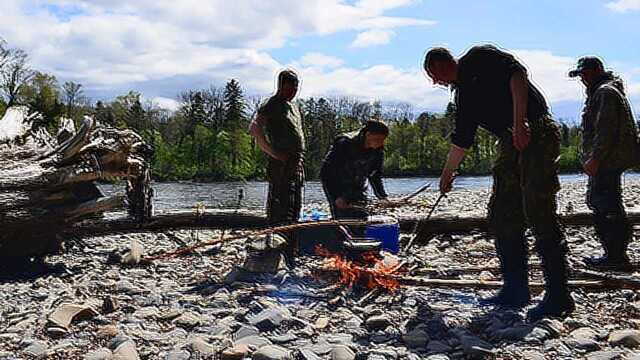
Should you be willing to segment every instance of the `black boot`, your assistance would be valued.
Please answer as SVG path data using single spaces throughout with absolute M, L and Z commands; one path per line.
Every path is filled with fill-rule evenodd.
M 527 249 L 524 238 L 512 238 L 508 239 L 500 238 L 496 238 L 496 249 L 500 262 L 503 279 L 503 286 L 498 293 L 488 298 L 479 300 L 481 305 L 521 308 L 527 305 L 530 300 L 530 294 L 528 284 Z
M 612 216 L 594 215 L 594 223 L 599 240 L 603 246 L 604 251 L 604 255 L 600 257 L 585 258 L 584 261 L 586 265 L 597 270 L 608 270 L 630 272 L 635 270 L 627 255 L 627 247 L 632 237 L 632 228 L 627 219 L 625 213 Z
M 570 294 L 567 283 L 568 279 L 568 271 L 565 252 L 560 248 L 555 249 L 547 249 L 539 251 L 543 266 L 545 282 L 545 293 L 541 302 L 533 308 L 528 311 L 527 318 L 531 321 L 536 321 L 546 317 L 564 317 L 571 313 L 575 308 L 574 301 Z

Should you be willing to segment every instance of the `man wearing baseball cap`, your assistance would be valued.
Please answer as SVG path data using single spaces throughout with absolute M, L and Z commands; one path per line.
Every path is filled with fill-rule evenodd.
M 603 63 L 599 58 L 590 56 L 579 58 L 576 68 L 569 72 L 569 77 L 578 77 L 585 86 L 587 96 L 582 115 L 582 141 L 583 169 L 589 176 L 587 199 L 588 206 L 593 211 L 595 230 L 604 249 L 604 256 L 584 259 L 587 265 L 596 268 L 623 271 L 631 271 L 633 268 L 626 253 L 627 248 L 632 236 L 632 229 L 627 219 L 622 199 L 621 176 L 624 171 L 637 164 L 640 153 L 638 147 L 637 130 L 629 102 L 626 96 L 622 80 L 610 71 L 605 71 Z

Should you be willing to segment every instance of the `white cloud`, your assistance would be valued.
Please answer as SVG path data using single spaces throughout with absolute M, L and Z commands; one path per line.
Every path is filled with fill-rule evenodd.
M 607 3 L 606 5 L 609 9 L 618 12 L 623 12 L 621 13 L 632 11 L 640 11 L 640 0 L 617 0 Z
M 528 67 L 529 77 L 539 88 L 550 102 L 554 102 L 576 100 L 580 100 L 583 93 L 583 90 L 579 81 L 569 78 L 567 74 L 576 65 L 576 59 L 571 57 L 557 56 L 549 51 L 541 50 L 514 50 L 513 53 L 519 59 Z
M 169 98 L 163 97 L 154 97 L 151 101 L 153 104 L 163 109 L 166 109 L 171 111 L 175 111 L 179 108 L 180 104 L 177 100 Z
M 336 57 L 330 56 L 320 53 L 313 52 L 305 54 L 296 65 L 295 63 L 294 66 L 299 65 L 303 67 L 321 67 L 334 68 L 342 65 L 344 62 L 343 60 Z
M 433 22 L 421 19 L 385 16 L 385 11 L 414 3 L 410 0 L 361 1 L 353 5 L 340 0 L 285 0 L 273 1 L 253 0 L 233 1 L 219 0 L 201 1 L 139 0 L 134 2 L 127 0 L 24 0 L 20 1 L 5 1 L 0 16 L 0 32 L 11 44 L 25 49 L 30 54 L 34 67 L 54 74 L 63 80 L 72 80 L 83 83 L 88 91 L 92 89 L 105 92 L 114 87 L 124 88 L 128 86 L 196 77 L 204 81 L 225 80 L 230 77 L 242 78 L 244 85 L 253 91 L 261 92 L 273 86 L 272 75 L 281 65 L 267 52 L 301 36 L 312 35 L 320 36 L 345 31 L 367 31 L 373 29 L 388 31 L 397 27 L 432 24 Z M 309 55 L 303 66 L 313 64 L 329 68 L 341 66 L 341 59 Z
M 362 69 L 345 66 L 328 70 L 315 67 L 303 67 L 299 69 L 303 79 L 300 96 L 304 97 L 317 96 L 343 95 L 357 98 L 364 101 L 372 101 L 379 100 L 391 102 L 404 102 L 409 103 L 420 109 L 430 109 L 434 110 L 443 109 L 451 96 L 447 92 L 432 86 L 430 80 L 417 68 L 402 69 L 389 65 L 376 65 Z
M 374 29 L 359 33 L 350 46 L 352 47 L 361 48 L 385 44 L 389 43 L 395 34 L 395 32 L 390 30 L 384 30 Z

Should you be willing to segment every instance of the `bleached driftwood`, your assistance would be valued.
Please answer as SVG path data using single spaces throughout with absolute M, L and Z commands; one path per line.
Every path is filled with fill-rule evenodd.
M 64 121 L 64 134 L 58 134 L 62 144 L 42 128 L 36 129 L 34 125 L 38 115 L 32 114 L 24 107 L 9 108 L 0 123 L 0 257 L 18 257 L 41 256 L 58 250 L 64 238 L 60 235 L 81 220 L 100 218 L 105 211 L 126 206 L 133 222 L 139 223 L 151 216 L 151 197 L 149 159 L 152 153 L 150 148 L 137 133 L 129 130 L 120 130 L 97 125 L 92 117 L 85 117 L 77 134 L 67 120 Z M 118 178 L 126 182 L 126 194 L 105 197 L 93 181 Z

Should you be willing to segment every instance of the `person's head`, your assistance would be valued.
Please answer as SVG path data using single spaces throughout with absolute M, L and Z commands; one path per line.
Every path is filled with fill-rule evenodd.
M 426 55 L 424 60 L 423 67 L 429 77 L 430 77 L 434 84 L 448 86 L 455 82 L 457 78 L 457 62 L 448 49 L 441 47 L 434 47 L 429 50 Z
M 298 75 L 292 70 L 288 69 L 280 72 L 278 76 L 278 92 L 279 96 L 288 101 L 292 100 L 296 96 L 298 89 L 299 82 Z
M 583 84 L 587 87 L 596 82 L 603 74 L 605 72 L 603 63 L 599 58 L 591 56 L 586 56 L 578 59 L 577 65 L 575 69 L 570 71 L 568 75 L 571 77 L 579 77 Z
M 387 137 L 389 133 L 389 128 L 383 122 L 372 120 L 368 120 L 362 130 L 363 135 L 364 133 L 364 145 L 363 143 L 365 149 L 379 149 L 384 146 L 384 142 Z

